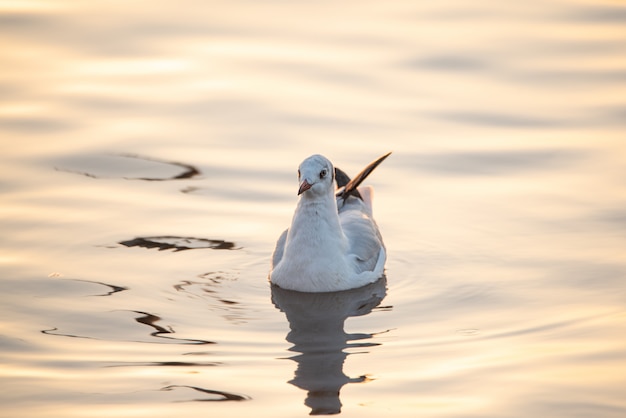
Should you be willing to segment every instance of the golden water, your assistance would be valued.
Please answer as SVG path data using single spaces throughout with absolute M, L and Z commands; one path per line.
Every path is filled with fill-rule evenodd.
M 553 0 L 512 3 L 499 1 L 387 2 L 199 2 L 18 0 L 0 2 L 0 417 L 293 417 L 338 412 L 347 417 L 574 417 L 623 417 L 626 413 L 626 62 L 626 5 L 620 1 Z M 376 188 L 375 213 L 388 249 L 387 282 L 340 294 L 304 295 L 270 289 L 266 278 L 275 239 L 289 223 L 296 199 L 296 167 L 308 154 L 323 153 L 350 175 L 387 150 L 394 153 L 367 180 Z

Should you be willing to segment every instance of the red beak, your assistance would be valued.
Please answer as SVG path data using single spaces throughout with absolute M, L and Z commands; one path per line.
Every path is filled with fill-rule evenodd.
M 307 182 L 306 179 L 301 182 L 298 192 L 298 195 L 306 191 L 312 187 L 312 185 Z

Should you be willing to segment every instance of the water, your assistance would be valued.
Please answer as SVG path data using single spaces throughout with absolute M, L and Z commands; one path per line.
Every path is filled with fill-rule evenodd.
M 626 258 L 626 190 L 624 133 L 626 123 L 626 10 L 622 2 L 559 0 L 524 2 L 314 2 L 89 2 L 20 0 L 0 2 L 1 61 L 0 82 L 1 198 L 0 415 L 4 417 L 123 417 L 220 416 L 289 417 L 338 412 L 347 417 L 413 416 L 466 417 L 623 417 L 626 412 Z M 376 189 L 375 214 L 388 248 L 387 279 L 367 288 L 330 295 L 300 295 L 271 289 L 266 280 L 274 241 L 289 223 L 296 199 L 296 166 L 307 155 L 322 152 L 350 175 L 387 150 L 394 152 L 367 180 Z

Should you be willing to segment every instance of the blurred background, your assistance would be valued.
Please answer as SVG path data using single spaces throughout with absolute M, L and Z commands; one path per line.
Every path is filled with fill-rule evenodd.
M 373 346 L 340 346 L 331 358 L 353 379 L 341 380 L 341 413 L 348 416 L 556 416 L 624 416 L 626 189 L 626 5 L 623 1 L 553 0 L 517 2 L 411 1 L 132 1 L 0 0 L 0 348 L 3 416 L 169 416 L 173 414 L 235 416 L 298 416 L 324 410 L 305 405 L 302 378 L 294 379 L 288 320 L 272 301 L 266 275 L 275 240 L 289 224 L 296 199 L 296 169 L 302 158 L 321 152 L 352 176 L 383 152 L 394 152 L 367 180 L 376 188 L 375 214 L 388 248 L 386 298 L 374 309 L 346 322 L 352 331 L 368 334 Z M 357 312 L 339 314 L 338 325 Z

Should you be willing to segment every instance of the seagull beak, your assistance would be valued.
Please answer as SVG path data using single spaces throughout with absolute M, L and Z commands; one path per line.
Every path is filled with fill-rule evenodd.
M 300 186 L 298 191 L 298 195 L 299 195 L 311 188 L 313 186 L 309 183 L 308 183 L 306 179 L 300 183 Z

